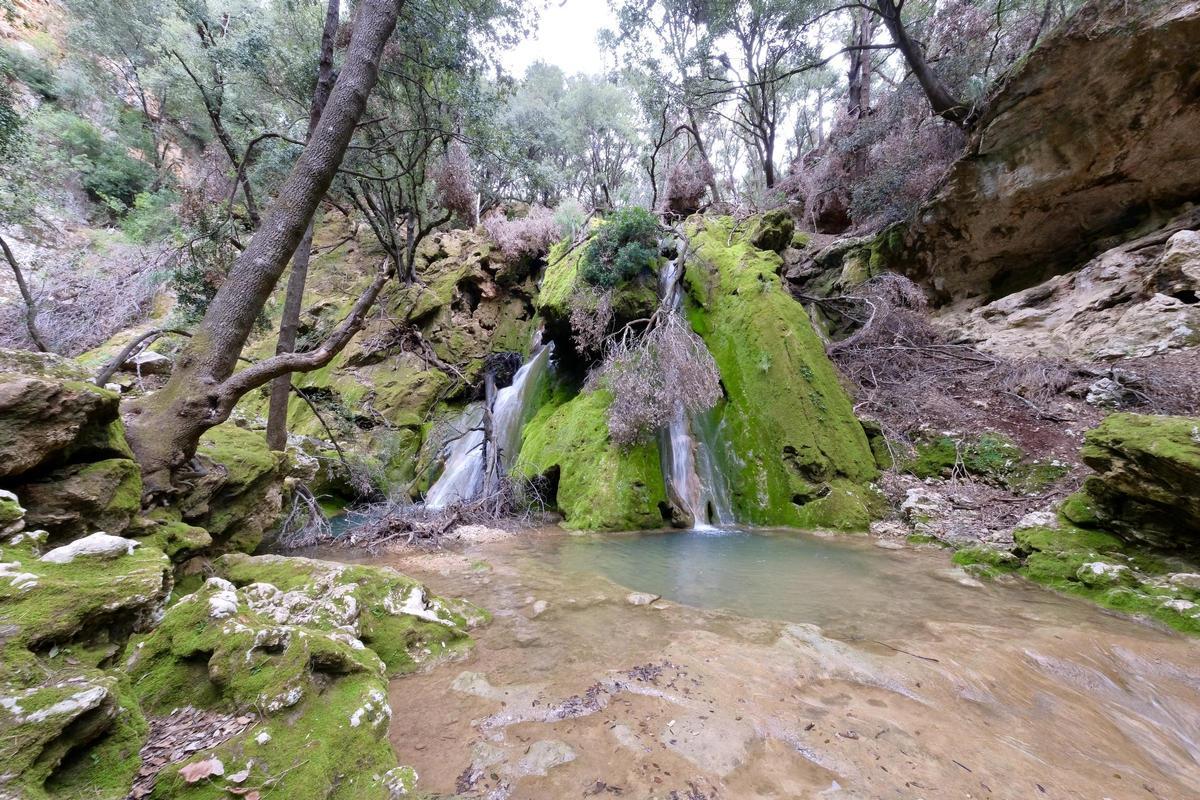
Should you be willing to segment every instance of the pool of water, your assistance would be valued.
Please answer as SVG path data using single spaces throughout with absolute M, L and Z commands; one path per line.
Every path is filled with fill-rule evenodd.
M 945 552 L 935 548 L 887 550 L 865 537 L 826 537 L 795 530 L 722 530 L 567 536 L 555 542 L 554 555 L 561 569 L 577 573 L 597 573 L 625 587 L 691 606 L 763 619 L 815 624 L 841 637 L 892 635 L 928 626 L 933 622 L 965 620 L 1006 624 L 1020 617 L 1032 622 L 1095 616 L 1094 607 L 1053 595 L 1016 579 L 1000 584 L 982 585 L 951 565 Z
M 936 798 L 1193 798 L 1200 783 L 1200 643 L 1016 580 L 970 585 L 937 547 L 887 549 L 869 537 L 824 537 L 789 531 L 680 532 L 584 536 L 544 530 L 427 553 L 365 554 L 332 549 L 319 556 L 389 565 L 425 581 L 433 592 L 467 598 L 492 612 L 494 621 L 472 633 L 477 645 L 464 660 L 392 681 L 391 741 L 402 763 L 416 767 L 423 792 L 500 800 L 582 797 L 686 798 L 693 800 Z M 647 606 L 627 602 L 631 590 L 663 596 Z

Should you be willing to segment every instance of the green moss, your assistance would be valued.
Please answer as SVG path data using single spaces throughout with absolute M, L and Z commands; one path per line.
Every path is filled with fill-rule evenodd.
M 1184 632 L 1200 635 L 1200 613 L 1176 610 L 1165 603 L 1183 596 L 1182 592 L 1154 584 L 1157 576 L 1167 567 L 1155 554 L 1125 543 L 1117 537 L 1103 531 L 1091 531 L 1065 525 L 1059 529 L 1043 528 L 1022 529 L 1015 532 L 1016 552 L 1023 558 L 1019 573 L 1033 581 L 1058 591 L 1086 598 L 1102 606 L 1152 619 Z M 1128 568 L 1111 577 L 1097 576 L 1083 565 L 1095 563 L 1107 564 Z
M 146 515 L 150 525 L 150 532 L 141 537 L 142 541 L 163 551 L 175 563 L 200 552 L 211 545 L 213 540 L 207 530 L 186 523 L 179 519 L 178 513 L 175 509 L 158 508 Z
M 1077 492 L 1067 497 L 1060 509 L 1060 514 L 1067 522 L 1083 527 L 1098 527 L 1099 521 L 1088 495 L 1083 492 Z
M 116 715 L 109 730 L 98 740 L 89 744 L 82 752 L 73 753 L 67 763 L 46 781 L 46 790 L 51 797 L 67 800 L 95 800 L 102 798 L 117 800 L 125 798 L 141 764 L 140 751 L 149 735 L 149 727 L 125 677 L 119 675 L 115 690 L 118 703 Z
M 515 473 L 528 477 L 557 472 L 556 504 L 565 517 L 565 527 L 587 530 L 635 530 L 662 527 L 667 500 L 657 447 L 650 443 L 625 450 L 610 441 L 607 420 L 611 396 L 605 391 L 586 392 L 573 396 L 567 388 L 560 386 L 524 429 L 522 447 L 515 468 Z
M 278 468 L 282 456 L 269 450 L 263 434 L 241 428 L 231 424 L 224 424 L 206 431 L 201 438 L 198 451 L 223 467 L 227 473 L 227 485 L 243 487 L 252 485 L 265 476 L 272 474 Z
M 958 566 L 981 565 L 1001 571 L 1013 571 L 1019 566 L 1019 559 L 1010 552 L 983 546 L 973 546 L 958 550 L 951 559 Z
M 865 486 L 878 475 L 874 455 L 834 369 L 802 306 L 784 291 L 777 274 L 782 263 L 776 254 L 753 248 L 742 234 L 731 234 L 732 221 L 723 217 L 688 229 L 692 250 L 684 275 L 689 293 L 688 313 L 694 329 L 703 337 L 719 368 L 726 398 L 712 413 L 730 446 L 721 466 L 730 479 L 736 518 L 750 524 L 865 529 L 878 503 L 877 496 Z
M 945 435 L 917 442 L 915 456 L 902 464 L 902 469 L 922 479 L 950 477 L 956 468 L 1019 493 L 1038 493 L 1065 476 L 1070 469 L 1065 465 L 1055 462 L 1025 462 L 1023 451 L 1004 436 L 997 433 L 985 433 L 973 439 L 958 439 Z

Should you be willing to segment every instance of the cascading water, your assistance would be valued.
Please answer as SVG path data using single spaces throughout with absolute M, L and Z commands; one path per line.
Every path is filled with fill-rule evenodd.
M 478 493 L 482 485 L 484 466 L 484 450 L 485 436 L 483 428 L 484 403 L 474 403 L 465 410 L 456 425 L 458 436 L 451 444 L 442 474 L 430 488 L 425 498 L 425 508 L 433 510 L 441 509 L 453 503 L 472 498 Z
M 539 336 L 535 339 L 532 357 L 514 374 L 512 384 L 496 392 L 491 413 L 491 440 L 487 441 L 484 403 L 471 404 L 463 414 L 457 426 L 460 436 L 452 443 L 442 474 L 429 490 L 425 499 L 425 508 L 433 510 L 441 509 L 451 504 L 475 498 L 483 490 L 487 477 L 487 452 L 498 454 L 498 465 L 505 474 L 512 465 L 520 446 L 520 433 L 532 410 L 531 402 L 542 376 L 546 373 L 553 345 L 541 345 Z
M 731 509 L 728 486 L 715 456 L 716 432 L 714 426 L 695 426 L 682 409 L 678 409 L 674 419 L 660 435 L 660 457 L 668 487 L 682 507 L 692 517 L 694 529 L 713 529 L 715 525 L 729 525 L 735 522 Z M 680 282 L 684 257 L 681 250 L 680 255 L 665 266 L 661 275 L 660 292 L 664 309 L 673 314 L 681 313 L 682 293 Z M 692 431 L 698 427 L 702 435 L 698 439 Z

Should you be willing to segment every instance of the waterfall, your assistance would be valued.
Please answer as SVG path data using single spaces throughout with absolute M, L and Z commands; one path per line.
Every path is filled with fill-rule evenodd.
M 541 378 L 547 371 L 553 344 L 541 346 L 540 335 L 535 339 L 532 357 L 514 374 L 512 384 L 496 392 L 491 411 L 491 441 L 486 440 L 485 412 L 486 402 L 473 404 L 466 409 L 456 426 L 460 436 L 451 444 L 442 474 L 428 491 L 425 500 L 425 508 L 434 510 L 441 509 L 453 503 L 473 499 L 483 490 L 488 471 L 486 462 L 498 454 L 497 473 L 507 474 L 519 450 L 521 429 L 532 412 L 531 402 Z
M 478 493 L 482 485 L 484 466 L 484 450 L 485 436 L 483 428 L 484 403 L 474 403 L 466 409 L 455 426 L 458 436 L 451 444 L 442 474 L 431 487 L 425 498 L 425 508 L 430 509 L 441 509 L 453 503 L 470 499 Z
M 710 425 L 698 425 L 679 408 L 674 419 L 660 435 L 660 457 L 668 490 L 692 517 L 694 529 L 713 530 L 714 524 L 725 525 L 734 523 L 727 483 L 716 458 L 715 447 L 719 446 L 716 428 Z M 679 256 L 669 262 L 663 270 L 660 281 L 660 294 L 664 309 L 673 314 L 681 313 L 682 289 L 680 282 L 684 257 L 681 248 Z M 693 435 L 696 428 L 700 430 L 700 437 Z

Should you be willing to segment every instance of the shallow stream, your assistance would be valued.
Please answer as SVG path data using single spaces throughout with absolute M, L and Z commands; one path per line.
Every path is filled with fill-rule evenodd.
M 494 622 L 476 631 L 477 647 L 465 660 L 392 682 L 392 740 L 403 762 L 417 767 L 423 791 L 493 798 L 951 798 L 1200 798 L 1200 644 L 1017 581 L 976 585 L 935 549 L 886 549 L 867 538 L 824 538 L 792 532 L 698 532 L 576 537 L 551 529 L 435 553 L 372 557 L 425 581 L 435 592 L 465 597 L 493 612 Z

